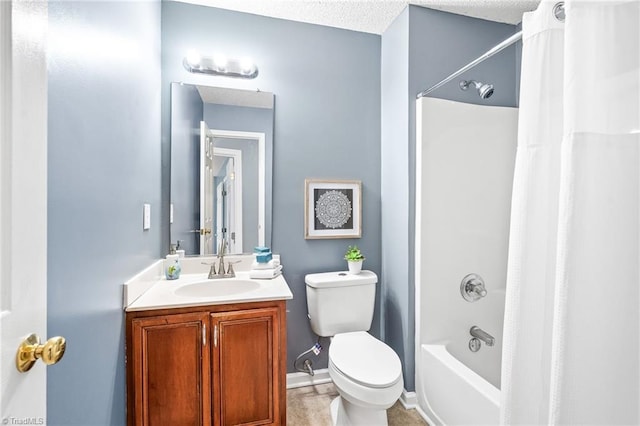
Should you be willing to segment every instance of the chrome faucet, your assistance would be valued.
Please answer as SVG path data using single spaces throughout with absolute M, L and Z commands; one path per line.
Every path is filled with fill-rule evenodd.
M 210 265 L 210 270 L 208 275 L 208 279 L 212 279 L 216 278 L 215 262 L 208 264 L 210 263 L 204 263 L 203 261 L 203 265 L 204 264 Z
M 482 341 L 488 346 L 493 346 L 495 342 L 495 338 L 489 334 L 478 327 L 474 326 L 470 328 L 470 335 Z
M 219 275 L 223 275 L 225 274 L 225 270 L 224 257 L 225 253 L 226 241 L 222 238 L 218 252 L 218 257 L 219 261 L 218 268 L 218 273 Z
M 225 263 L 224 259 L 225 253 L 226 241 L 222 240 L 217 256 L 219 260 L 217 270 L 215 262 L 211 263 L 202 263 L 210 266 L 210 270 L 208 275 L 208 279 L 233 278 L 235 277 L 235 273 L 233 265 L 241 261 L 227 262 L 229 268 L 225 268 Z

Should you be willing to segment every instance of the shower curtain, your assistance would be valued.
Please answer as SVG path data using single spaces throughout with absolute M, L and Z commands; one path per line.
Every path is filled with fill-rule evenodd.
M 536 12 L 525 14 L 523 22 L 523 49 L 518 143 L 513 191 L 503 349 L 501 423 L 508 424 L 640 424 L 640 17 L 640 0 L 566 0 L 566 22 L 557 21 L 552 11 L 557 1 L 543 1 Z

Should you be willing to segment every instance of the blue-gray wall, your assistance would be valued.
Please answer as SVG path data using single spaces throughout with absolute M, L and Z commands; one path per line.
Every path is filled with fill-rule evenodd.
M 428 88 L 514 33 L 516 27 L 414 6 L 409 6 L 392 24 L 382 37 L 383 49 L 382 54 L 383 86 L 382 101 L 384 108 L 382 118 L 383 133 L 381 147 L 383 153 L 382 170 L 382 238 L 383 256 L 382 265 L 385 281 L 385 298 L 383 302 L 385 339 L 403 359 L 405 388 L 413 391 L 415 387 L 415 298 L 414 265 L 415 209 L 415 97 L 417 93 Z M 496 55 L 431 94 L 435 97 L 478 104 L 516 106 L 516 52 L 513 46 Z M 488 100 L 482 101 L 474 91 L 460 91 L 458 84 L 460 79 L 474 79 L 495 84 L 495 94 Z M 406 55 L 395 49 L 407 49 Z M 396 79 L 400 79 L 404 87 L 399 87 Z M 405 87 L 406 93 L 395 93 Z M 400 213 L 397 206 L 405 206 Z M 396 111 L 395 107 L 402 108 L 402 112 Z M 406 65 L 397 61 L 408 61 Z
M 365 267 L 381 274 L 380 197 L 380 36 L 175 2 L 162 2 L 162 32 L 163 156 L 168 154 L 169 116 L 168 94 L 170 83 L 175 81 L 274 92 L 276 100 L 274 135 L 272 249 L 282 256 L 285 277 L 295 297 L 288 304 L 288 347 L 289 371 L 295 357 L 314 343 L 315 338 L 308 324 L 304 277 L 308 273 L 347 269 L 342 255 L 349 244 L 359 244 L 367 257 Z M 305 178 L 360 179 L 363 183 L 363 237 L 359 239 L 329 240 L 304 240 L 304 182 Z M 181 65 L 187 49 L 197 49 L 204 53 L 253 58 L 260 68 L 258 79 L 249 81 L 190 74 Z M 372 333 L 379 336 L 379 296 Z M 326 354 L 315 363 L 313 367 L 326 367 Z
M 381 80 L 382 94 L 382 145 L 381 177 L 382 221 L 381 233 L 384 243 L 382 247 L 383 307 L 382 314 L 384 327 L 382 331 L 384 339 L 396 352 L 402 361 L 404 373 L 405 388 L 410 390 L 413 382 L 413 366 L 404 365 L 413 361 L 412 349 L 409 343 L 413 337 L 413 318 L 408 310 L 414 293 L 410 294 L 408 284 L 410 275 L 408 257 L 408 244 L 411 237 L 408 233 L 409 221 L 408 199 L 409 195 L 409 177 L 408 173 L 409 151 L 409 104 L 413 101 L 408 91 L 409 81 L 409 11 L 407 7 L 394 21 L 382 36 L 382 76 Z
M 48 335 L 64 335 L 68 342 L 65 356 L 60 363 L 47 369 L 47 424 L 52 425 L 125 425 L 125 376 L 122 283 L 160 256 L 160 251 L 160 61 L 160 2 L 49 2 L 48 104 Z M 152 204 L 151 229 L 143 232 L 142 225 L 143 202 Z
M 200 123 L 203 118 L 204 104 L 195 86 L 173 83 L 171 89 L 171 166 L 171 201 L 173 205 L 173 222 L 170 226 L 171 232 L 171 241 L 176 244 L 179 239 L 181 248 L 188 254 L 199 253 L 200 247 L 199 234 L 188 231 L 200 228 L 200 200 L 199 193 L 200 181 L 199 177 L 200 159 Z M 163 247 L 161 253 L 168 252 L 169 247 Z M 169 169 L 162 169 L 166 174 Z
M 266 154 L 267 159 L 272 158 L 274 115 L 274 109 L 268 108 L 259 108 L 206 103 L 204 106 L 204 119 L 210 129 L 242 131 L 259 132 L 265 133 L 265 137 L 266 147 L 271 149 Z

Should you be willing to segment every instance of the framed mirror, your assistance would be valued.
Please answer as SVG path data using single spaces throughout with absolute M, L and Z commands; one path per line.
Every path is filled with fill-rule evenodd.
M 271 245 L 271 212 L 274 100 L 273 93 L 178 83 L 171 83 L 171 169 L 170 239 L 173 244 L 178 243 L 187 255 L 215 255 L 224 240 L 227 253 L 251 253 L 254 246 Z

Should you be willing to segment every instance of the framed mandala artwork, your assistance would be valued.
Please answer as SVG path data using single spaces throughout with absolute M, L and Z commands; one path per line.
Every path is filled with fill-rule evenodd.
M 362 210 L 361 191 L 361 181 L 353 180 L 326 180 L 306 179 L 305 184 L 305 239 L 350 238 L 361 238 L 361 214 Z

